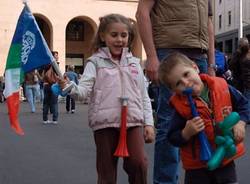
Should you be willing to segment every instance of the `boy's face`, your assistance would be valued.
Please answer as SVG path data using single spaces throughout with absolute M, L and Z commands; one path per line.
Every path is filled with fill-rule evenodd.
M 200 78 L 199 73 L 199 71 L 197 65 L 193 64 L 193 66 L 188 66 L 181 63 L 182 64 L 177 64 L 171 71 L 168 76 L 168 78 L 170 85 L 171 89 L 178 94 L 182 94 L 183 91 L 187 88 L 192 88 L 193 90 L 193 96 L 198 96 L 200 95 L 203 88 L 203 83 Z

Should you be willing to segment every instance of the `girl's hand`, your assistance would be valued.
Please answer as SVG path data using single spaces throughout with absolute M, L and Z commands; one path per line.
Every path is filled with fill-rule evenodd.
M 233 128 L 234 138 L 236 143 L 242 142 L 244 140 L 245 134 L 245 128 L 246 124 L 245 122 L 240 120 Z
M 152 143 L 155 139 L 155 134 L 154 127 L 149 125 L 146 125 L 144 128 L 144 137 L 145 143 Z
M 58 76 L 58 83 L 61 89 L 64 89 L 69 81 L 68 77 L 64 76 L 64 78 L 59 78 Z
M 187 121 L 185 127 L 182 131 L 182 135 L 185 140 L 189 140 L 193 135 L 195 135 L 201 131 L 204 130 L 205 127 L 204 122 L 200 117 L 196 117 L 192 119 Z

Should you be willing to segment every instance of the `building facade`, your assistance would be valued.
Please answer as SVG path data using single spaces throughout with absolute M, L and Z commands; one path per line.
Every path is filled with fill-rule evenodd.
M 119 13 L 131 19 L 136 25 L 135 18 L 135 14 L 138 1 L 134 0 L 126 0 L 124 1 L 112 0 L 48 0 L 44 1 L 40 0 L 29 0 L 27 2 L 39 26 L 50 49 L 59 51 L 60 69 L 64 72 L 67 65 L 75 64 L 77 73 L 82 73 L 84 66 L 84 61 L 92 54 L 90 49 L 92 45 L 91 43 L 95 35 L 99 21 L 99 17 L 103 16 L 110 13 Z M 21 0 L 9 0 L 7 1 L 0 1 L 0 36 L 1 40 L 0 45 L 0 76 L 2 76 L 4 72 L 8 52 L 18 19 L 24 5 L 23 5 Z M 138 33 L 133 44 L 132 51 L 135 56 L 142 57 L 142 46 Z
M 238 43 L 238 38 L 239 22 L 240 24 L 239 17 L 240 16 L 239 1 L 237 0 L 215 0 L 214 3 L 214 23 L 216 39 L 218 43 L 220 50 L 221 50 L 226 53 L 230 56 L 237 49 Z M 242 0 L 242 12 L 243 18 L 242 16 L 243 24 L 243 36 L 248 38 L 250 42 L 250 0 Z

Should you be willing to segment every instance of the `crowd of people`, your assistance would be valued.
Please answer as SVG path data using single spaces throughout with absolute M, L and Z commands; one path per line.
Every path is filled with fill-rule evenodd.
M 151 143 L 155 141 L 153 184 L 175 184 L 180 183 L 180 159 L 185 171 L 184 184 L 221 184 L 238 183 L 234 160 L 244 154 L 245 148 L 243 144 L 246 123 L 250 123 L 250 50 L 248 40 L 244 38 L 240 39 L 238 49 L 229 62 L 225 54 L 216 49 L 213 30 L 212 18 L 213 14 L 210 0 L 199 1 L 153 0 L 139 0 L 136 16 L 140 35 L 147 57 L 145 69 L 145 74 L 151 84 L 147 86 L 143 70 L 139 59 L 133 56 L 131 48 L 135 34 L 135 25 L 131 20 L 120 14 L 109 14 L 100 18 L 100 22 L 93 45 L 93 55 L 87 59 L 85 69 L 79 81 L 73 66 L 69 65 L 63 78 L 58 77 L 51 64 L 40 70 L 31 71 L 25 75 L 25 95 L 30 106 L 32 114 L 36 111 L 35 105 L 37 101 L 43 101 L 43 124 L 58 123 L 58 96 L 52 92 L 51 85 L 57 82 L 62 90 L 70 81 L 74 83 L 73 87 L 68 93 L 66 99 L 66 113 L 76 113 L 75 100 L 81 100 L 89 98 L 89 108 L 88 115 L 89 125 L 92 129 L 96 147 L 96 164 L 99 184 L 116 184 L 118 158 L 114 153 L 122 133 L 121 122 L 126 120 L 126 139 L 129 156 L 124 157 L 123 167 L 128 176 L 130 184 L 146 184 L 148 164 L 147 155 L 144 149 L 144 143 Z M 224 159 L 219 167 L 212 171 L 207 168 L 206 162 L 200 160 L 200 146 L 197 134 L 204 132 L 212 149 L 216 149 L 215 137 L 222 134 L 218 130 L 218 123 L 234 111 L 239 114 L 240 119 L 232 129 L 235 144 L 237 151 L 232 158 Z M 187 102 L 187 98 L 182 92 L 188 88 L 192 88 L 192 96 L 199 115 L 194 117 Z M 58 63 L 58 52 L 52 52 L 55 59 Z M 52 115 L 52 121 L 47 117 L 50 111 Z M 153 117 L 153 109 L 156 113 L 156 117 Z M 152 104 L 150 98 L 154 99 Z
M 58 124 L 58 119 L 59 115 L 58 108 L 58 95 L 53 93 L 51 87 L 54 84 L 58 82 L 59 77 L 54 69 L 51 64 L 44 66 L 41 68 L 25 73 L 24 80 L 20 89 L 20 101 L 27 101 L 30 107 L 31 113 L 35 113 L 37 104 L 42 104 L 42 110 L 43 114 L 42 119 L 43 119 L 42 124 Z M 71 81 L 72 79 L 78 85 L 78 75 L 74 71 L 74 65 L 69 65 L 64 75 L 68 77 Z M 66 112 L 71 111 L 71 114 L 75 112 L 76 105 L 75 104 L 75 100 L 68 95 L 67 94 L 66 101 L 66 106 L 65 108 Z M 4 78 L 0 76 L 0 102 L 4 102 L 5 100 L 3 95 L 4 85 Z M 53 56 L 58 65 L 60 64 L 58 55 L 58 51 L 51 51 Z M 52 118 L 49 120 L 49 114 L 52 114 Z

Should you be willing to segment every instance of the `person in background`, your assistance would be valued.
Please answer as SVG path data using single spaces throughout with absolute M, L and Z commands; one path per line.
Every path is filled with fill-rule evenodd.
M 36 110 L 35 103 L 36 105 L 36 99 L 40 96 L 39 89 L 39 79 L 37 70 L 34 70 L 25 74 L 25 93 L 26 97 L 31 109 L 31 111 L 33 114 Z
M 4 77 L 2 76 L 0 76 L 0 102 L 3 103 L 5 99 L 3 93 L 5 85 L 4 82 Z
M 71 81 L 72 81 L 76 84 L 78 84 L 78 76 L 74 71 L 74 65 L 69 65 L 67 69 L 67 71 L 64 75 Z M 72 112 L 70 113 L 75 113 L 75 99 L 73 98 L 69 95 L 67 95 L 66 98 L 66 110 L 68 114 L 70 110 Z
M 236 169 L 234 160 L 245 154 L 245 149 L 243 142 L 245 135 L 245 127 L 246 123 L 249 119 L 250 109 L 248 109 L 248 101 L 239 91 L 232 86 L 228 85 L 226 81 L 222 78 L 206 75 L 208 74 L 199 74 L 199 69 L 196 64 L 183 54 L 177 53 L 173 53 L 163 60 L 159 68 L 159 75 L 160 81 L 171 89 L 174 93 L 170 100 L 171 108 L 173 108 L 174 112 L 175 121 L 172 121 L 169 126 L 168 137 L 169 141 L 174 145 L 180 148 L 182 164 L 185 171 L 185 184 L 237 184 L 237 180 Z M 217 135 L 221 135 L 222 132 L 217 125 L 225 119 L 231 112 L 237 112 L 241 119 L 233 126 L 232 130 L 234 143 L 236 147 L 236 154 L 231 157 L 223 159 L 221 166 L 213 170 L 209 170 L 206 162 L 200 160 L 200 145 L 197 134 L 203 130 L 207 138 L 207 139 L 213 150 L 216 148 L 215 142 L 215 138 Z M 193 117 L 187 96 L 183 94 L 183 91 L 188 88 L 192 88 L 192 96 L 198 112 L 199 116 Z
M 158 85 L 158 68 L 160 61 L 173 51 L 178 51 L 186 55 L 194 61 L 198 65 L 201 72 L 215 75 L 214 43 L 214 39 L 212 19 L 212 10 L 210 0 L 195 1 L 179 0 L 139 0 L 136 16 L 140 36 L 144 46 L 147 57 L 146 72 L 150 80 Z M 170 144 L 166 136 L 170 122 L 174 121 L 172 109 L 169 106 L 169 99 L 172 94 L 168 88 L 160 84 L 159 91 L 159 96 L 155 97 L 157 100 L 157 116 L 156 135 L 154 159 L 153 184 L 178 184 L 179 168 L 179 150 Z
M 40 68 L 38 71 L 39 75 L 39 85 L 40 89 L 39 87 L 40 93 L 40 100 L 39 98 L 40 103 L 43 103 L 44 97 L 44 91 L 43 82 L 44 72 L 44 68 Z
M 89 124 L 93 131 L 96 146 L 97 172 L 98 176 L 97 183 L 102 184 L 116 184 L 118 157 L 114 155 L 119 139 L 122 105 L 122 100 L 128 108 L 126 117 L 127 135 L 127 144 L 129 156 L 124 158 L 123 167 L 128 176 L 128 183 L 133 184 L 147 184 L 147 176 L 148 160 L 144 148 L 144 141 L 150 144 L 154 139 L 154 129 L 152 111 L 150 100 L 148 96 L 142 69 L 140 65 L 140 60 L 134 57 L 130 51 L 130 47 L 134 37 L 134 28 L 131 20 L 119 14 L 110 14 L 100 18 L 100 24 L 98 29 L 94 46 L 95 53 L 87 59 L 87 63 L 82 77 L 77 85 L 71 90 L 70 95 L 75 98 L 80 99 L 86 98 L 90 92 L 89 115 Z M 62 89 L 68 81 L 58 81 Z
M 233 76 L 233 85 L 245 95 L 249 102 L 249 109 L 250 107 L 250 48 L 249 44 L 248 39 L 244 37 L 239 40 L 239 46 L 230 63 L 230 69 L 232 70 Z M 246 123 L 250 124 L 250 122 L 248 122 Z
M 235 53 L 233 55 L 231 60 L 229 64 L 229 67 L 232 72 L 233 76 L 233 84 L 236 88 L 242 92 L 244 92 L 244 89 L 250 88 L 250 87 L 249 83 L 250 79 L 248 74 L 250 73 L 249 50 L 249 44 L 248 39 L 244 37 L 239 40 L 239 44 L 237 49 Z
M 218 48 L 218 45 L 216 41 L 215 42 L 215 55 L 216 71 L 216 76 L 221 77 L 223 77 L 230 85 L 232 82 L 232 72 L 229 70 L 229 66 L 227 58 L 225 54 L 226 53 L 221 52 Z
M 44 86 L 44 91 L 43 110 L 43 124 L 50 124 L 48 123 L 58 124 L 58 114 L 59 116 L 58 109 L 58 96 L 53 93 L 51 89 L 51 86 L 58 81 L 58 77 L 54 69 L 50 63 L 49 65 L 45 67 L 44 72 L 43 82 Z M 56 51 L 52 51 L 52 53 L 57 63 L 58 64 L 59 64 L 58 57 L 58 52 Z M 49 109 L 52 114 L 52 120 L 51 122 L 48 118 Z

